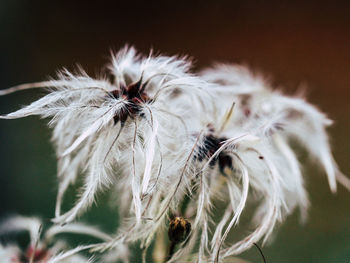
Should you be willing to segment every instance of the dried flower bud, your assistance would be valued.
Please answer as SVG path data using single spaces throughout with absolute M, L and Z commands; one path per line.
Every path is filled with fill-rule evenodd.
M 25 254 L 22 255 L 22 261 L 25 262 L 27 262 L 31 260 L 29 259 L 33 259 L 34 262 L 47 262 L 52 255 L 51 255 L 50 251 L 44 248 L 37 248 L 32 245 L 30 245 L 27 249 Z
M 174 217 L 170 222 L 168 232 L 168 236 L 171 242 L 178 243 L 183 242 L 188 236 L 191 230 L 191 225 L 189 221 L 182 217 Z

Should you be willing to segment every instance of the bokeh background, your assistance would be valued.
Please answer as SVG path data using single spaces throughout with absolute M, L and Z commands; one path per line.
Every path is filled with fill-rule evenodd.
M 117 50 L 127 43 L 146 53 L 152 48 L 166 54 L 188 54 L 195 59 L 195 70 L 209 66 L 215 61 L 248 64 L 254 69 L 270 75 L 275 85 L 283 88 L 287 94 L 293 94 L 298 88 L 307 86 L 309 101 L 317 105 L 336 122 L 329 130 L 335 157 L 344 173 L 350 174 L 349 154 L 350 150 L 350 102 L 350 1 L 274 1 L 137 1 L 72 1 L 0 0 L 0 89 L 18 84 L 43 80 L 55 75 L 56 70 L 66 67 L 73 70 L 78 62 L 92 75 L 99 73 L 108 60 L 110 50 Z M 46 220 L 53 217 L 56 189 L 56 163 L 53 149 L 49 142 L 50 132 L 46 125 L 47 121 L 31 117 L 22 120 L 0 121 L 0 217 L 15 213 L 26 215 L 39 215 Z M 312 204 L 307 223 L 300 226 L 297 213 L 290 217 L 277 231 L 274 240 L 263 249 L 268 262 L 291 263 L 331 262 L 336 263 L 350 262 L 350 194 L 342 186 L 334 196 L 330 193 L 324 173 L 307 161 L 305 170 L 307 187 Z M 117 213 L 108 209 L 107 195 L 101 195 L 99 199 L 100 207 L 92 209 L 83 219 L 100 225 L 104 230 L 111 231 L 118 225 Z M 12 111 L 40 96 L 41 92 L 36 90 L 22 92 L 0 98 L 0 113 L 6 113 Z M 242 256 L 255 262 L 263 262 L 256 250 L 253 249 Z M 74 198 L 73 189 L 68 197 L 67 207 Z M 135 255 L 132 262 L 140 262 L 139 258 Z

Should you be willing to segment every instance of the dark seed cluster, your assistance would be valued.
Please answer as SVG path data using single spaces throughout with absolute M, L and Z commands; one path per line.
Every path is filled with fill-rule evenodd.
M 174 217 L 170 222 L 168 230 L 168 236 L 170 241 L 176 244 L 177 244 L 184 241 L 188 236 L 191 230 L 191 225 L 189 221 L 182 217 Z
M 120 89 L 111 92 L 112 96 L 117 99 L 121 98 L 126 100 L 126 107 L 122 108 L 120 112 L 114 116 L 114 123 L 116 124 L 120 121 L 123 125 L 128 117 L 134 118 L 142 109 L 141 104 L 150 101 L 149 97 L 145 91 L 146 83 L 142 83 L 142 77 L 140 80 L 127 86 L 121 86 Z
M 218 138 L 211 134 L 208 135 L 204 137 L 203 145 L 199 147 L 198 152 L 195 156 L 195 159 L 201 162 L 202 161 L 213 156 L 216 151 L 220 148 L 223 142 L 227 140 L 228 139 L 224 137 Z M 225 169 L 226 168 L 233 169 L 232 158 L 224 151 L 223 151 L 215 158 L 210 162 L 210 166 L 214 166 L 218 163 L 219 168 L 221 173 L 225 175 L 224 171 Z

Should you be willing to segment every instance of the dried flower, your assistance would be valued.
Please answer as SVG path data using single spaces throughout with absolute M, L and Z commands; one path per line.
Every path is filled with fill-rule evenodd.
M 185 241 L 189 235 L 191 230 L 191 225 L 189 221 L 182 217 L 175 217 L 170 221 L 168 229 L 168 235 L 170 242 L 170 246 L 168 255 L 168 259 L 169 261 L 174 253 L 176 245 L 180 243 Z
M 268 82 L 260 76 L 255 76 L 246 67 L 222 65 L 202 72 L 202 77 L 207 81 L 218 84 L 213 88 L 214 97 L 220 98 L 220 106 L 212 117 L 208 119 L 210 124 L 202 142 L 205 145 L 199 148 L 199 157 L 196 161 L 201 161 L 207 157 L 207 161 L 200 169 L 198 186 L 199 192 L 191 198 L 199 201 L 192 206 L 197 207 L 193 231 L 195 236 L 196 229 L 201 230 L 200 246 L 198 258 L 205 260 L 209 256 L 215 262 L 222 260 L 232 255 L 240 254 L 262 238 L 264 243 L 268 240 L 277 222 L 282 222 L 286 216 L 293 212 L 296 207 L 300 208 L 302 216 L 305 219 L 309 203 L 304 186 L 300 163 L 293 149 L 292 140 L 296 139 L 323 167 L 327 173 L 331 191 L 336 192 L 336 179 L 350 190 L 349 180 L 339 170 L 331 154 L 328 138 L 325 129 L 332 122 L 315 107 L 309 104 L 302 98 L 294 98 L 285 96 L 278 92 L 272 90 Z M 255 230 L 246 237 L 229 245 L 224 242 L 233 227 L 237 224 L 240 216 L 246 206 L 248 200 L 258 203 L 258 208 L 253 219 Z M 211 248 L 208 249 L 210 227 L 207 222 L 217 221 L 217 215 L 210 215 L 212 205 L 217 196 L 228 206 L 220 221 L 213 230 L 214 234 L 211 240 Z
M 182 217 L 174 217 L 170 222 L 168 230 L 168 236 L 170 241 L 176 243 L 176 244 L 182 242 L 187 238 L 189 234 L 191 229 L 191 225 L 187 220 Z
M 128 196 L 132 192 L 132 200 L 126 199 L 122 200 L 121 207 L 132 210 L 138 223 L 140 223 L 143 211 L 153 193 L 159 191 L 158 185 L 168 185 L 179 173 L 185 161 L 186 152 L 190 150 L 187 131 L 188 123 L 196 124 L 196 116 L 203 112 L 203 103 L 208 100 L 205 90 L 206 82 L 188 73 L 190 63 L 181 58 L 159 56 L 155 57 L 151 55 L 146 58 L 139 56 L 133 48 L 125 48 L 113 58 L 108 77 L 114 80 L 108 82 L 106 78 L 93 79 L 81 70 L 76 76 L 65 70 L 59 74 L 58 80 L 15 87 L 1 93 L 3 94 L 34 87 L 51 87 L 49 94 L 18 111 L 0 117 L 4 119 L 12 119 L 35 115 L 51 118 L 50 125 L 53 129 L 52 139 L 55 145 L 58 158 L 58 167 L 59 187 L 57 201 L 55 223 L 69 223 L 94 202 L 96 192 L 113 185 L 118 175 L 117 188 Z M 82 173 L 85 177 L 85 183 L 78 201 L 71 210 L 61 216 L 60 211 L 63 196 L 67 188 Z
M 336 192 L 336 180 L 350 190 L 350 180 L 340 172 L 332 156 L 325 127 L 332 123 L 327 117 L 303 98 L 285 96 L 271 88 L 269 83 L 261 76 L 252 74 L 246 67 L 223 65 L 201 72 L 199 77 L 189 73 L 190 63 L 177 57 L 151 56 L 145 58 L 137 55 L 135 50 L 126 48 L 113 57 L 108 78 L 93 79 L 81 70 L 76 76 L 64 70 L 56 80 L 19 86 L 0 92 L 1 95 L 33 87 L 52 87 L 49 94 L 21 110 L 0 117 L 4 119 L 11 119 L 34 115 L 49 117 L 58 159 L 59 188 L 54 223 L 69 223 L 92 204 L 98 191 L 108 187 L 118 194 L 121 225 L 115 237 L 92 247 L 94 251 L 113 250 L 105 259 L 116 256 L 127 262 L 129 245 L 140 240 L 143 251 L 143 263 L 151 243 L 169 221 L 170 250 L 167 262 L 226 262 L 254 245 L 258 241 L 266 242 L 278 223 L 298 208 L 305 220 L 309 203 L 299 160 L 295 152 L 293 141 L 297 141 L 326 171 L 331 191 Z M 248 203 L 255 203 L 257 208 L 251 221 L 254 228 L 251 233 L 241 239 L 228 243 L 227 238 L 237 224 Z M 78 201 L 71 210 L 61 215 L 60 208 L 65 191 L 81 174 L 85 177 L 85 183 Z M 225 207 L 221 212 L 214 211 L 218 205 Z M 65 253 L 74 253 L 83 248 L 79 247 Z M 46 253 L 39 253 L 37 257 L 44 257 Z
M 16 245 L 0 245 L 0 254 L 2 262 L 9 263 L 15 263 L 26 262 L 33 263 L 37 262 L 44 263 L 53 263 L 57 262 L 68 263 L 91 262 L 92 258 L 90 259 L 78 254 L 77 253 L 83 250 L 94 248 L 95 244 L 79 246 L 71 250 L 64 252 L 67 248 L 67 243 L 61 240 L 57 240 L 56 235 L 64 233 L 84 234 L 106 241 L 111 239 L 108 235 L 93 227 L 80 223 L 68 224 L 64 226 L 51 226 L 42 235 L 42 222 L 37 218 L 31 217 L 13 216 L 4 221 L 0 226 L 0 233 L 1 235 L 24 231 L 28 231 L 30 236 L 30 242 L 26 250 L 22 251 L 20 247 Z

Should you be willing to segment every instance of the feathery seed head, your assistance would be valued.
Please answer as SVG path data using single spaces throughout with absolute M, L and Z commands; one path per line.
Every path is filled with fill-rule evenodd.
M 222 65 L 204 71 L 197 76 L 190 73 L 190 62 L 177 57 L 156 56 L 142 57 L 132 48 L 125 48 L 112 57 L 108 79 L 93 79 L 82 71 L 77 75 L 63 70 L 58 79 L 49 82 L 35 83 L 36 87 L 51 87 L 49 94 L 18 111 L 0 117 L 4 119 L 12 119 L 35 115 L 50 118 L 49 126 L 53 128 L 53 139 L 57 151 L 59 184 L 55 223 L 70 223 L 94 203 L 97 192 L 107 188 L 118 194 L 121 226 L 115 238 L 93 248 L 100 251 L 110 249 L 127 261 L 129 245 L 140 240 L 145 254 L 156 234 L 165 227 L 168 213 L 178 211 L 187 218 L 176 217 L 170 220 L 168 235 L 172 245 L 169 255 L 169 262 L 182 262 L 196 258 L 200 262 L 219 262 L 248 249 L 261 239 L 264 243 L 271 236 L 276 224 L 281 222 L 298 207 L 304 218 L 309 204 L 300 163 L 292 141 L 296 140 L 325 168 L 331 190 L 336 192 L 336 180 L 350 189 L 350 181 L 339 170 L 332 156 L 326 130 L 331 121 L 315 107 L 301 98 L 288 97 L 272 89 L 269 84 L 262 76 L 254 74 L 245 67 Z M 248 202 L 257 204 L 257 208 L 252 220 L 254 228 L 247 236 L 231 244 L 226 239 L 234 230 Z M 67 188 L 76 181 L 78 176 L 84 176 L 84 186 L 74 207 L 62 215 L 60 209 Z M 2 95 L 34 86 L 26 84 L 0 92 Z M 33 258 L 45 257 L 44 251 L 39 250 L 34 254 L 30 248 L 26 254 Z M 218 203 L 224 206 L 221 216 L 212 213 Z M 175 245 L 183 241 L 187 244 L 176 249 Z
M 90 261 L 87 258 L 77 254 L 78 252 L 92 248 L 97 245 L 79 246 L 71 250 L 64 252 L 64 250 L 68 247 L 64 241 L 56 239 L 56 235 L 64 233 L 84 234 L 106 241 L 110 240 L 110 237 L 96 228 L 83 224 L 76 223 L 63 226 L 52 226 L 48 228 L 42 234 L 42 222 L 37 218 L 18 216 L 13 216 L 2 222 L 0 226 L 0 235 L 9 234 L 13 234 L 17 232 L 25 231 L 29 231 L 30 241 L 26 250 L 22 251 L 17 245 L 13 246 L 7 244 L 5 245 L 0 245 L 0 256 L 4 254 L 8 255 L 12 263 L 28 262 L 29 263 L 54 263 L 58 262 L 67 263 L 81 263 Z

